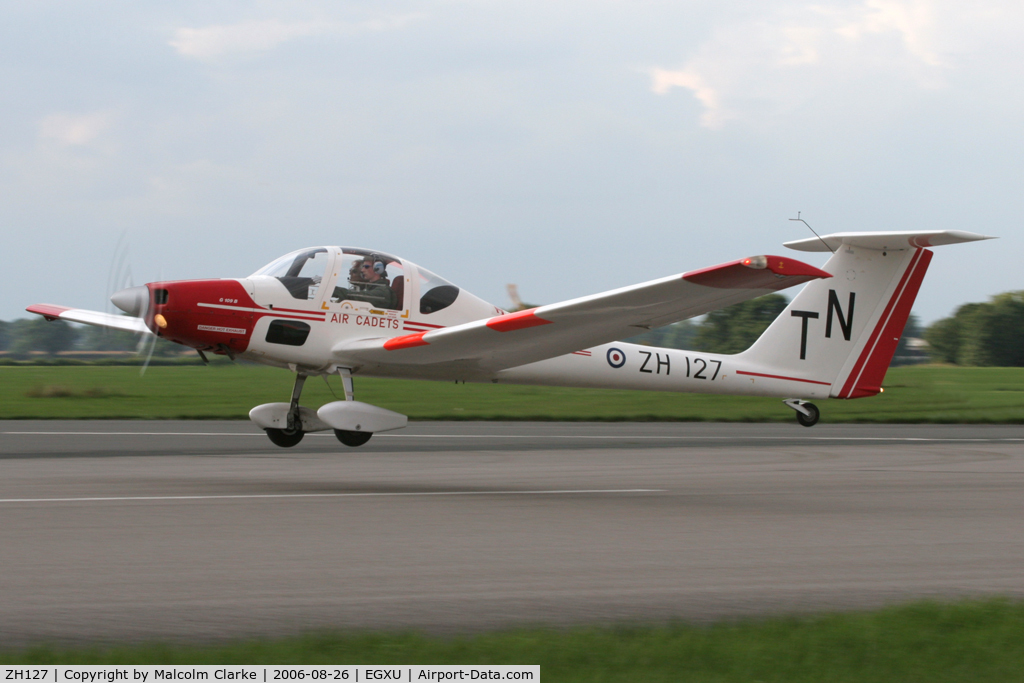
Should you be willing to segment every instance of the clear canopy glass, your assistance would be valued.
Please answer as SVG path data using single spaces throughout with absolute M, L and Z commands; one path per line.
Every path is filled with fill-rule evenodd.
M 279 258 L 252 274 L 249 278 L 272 277 L 280 281 L 294 298 L 307 300 L 314 299 L 326 270 L 329 255 L 327 248 L 319 247 L 295 251 Z

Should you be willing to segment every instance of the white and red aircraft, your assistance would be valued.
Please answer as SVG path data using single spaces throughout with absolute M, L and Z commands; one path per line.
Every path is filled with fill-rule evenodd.
M 249 417 L 279 446 L 295 446 L 306 433 L 332 429 L 343 444 L 361 446 L 375 433 L 402 428 L 408 423 L 405 415 L 353 400 L 353 375 L 481 382 L 713 393 L 783 397 L 802 425 L 814 426 L 820 413 L 808 399 L 869 397 L 878 393 L 933 253 L 925 248 L 989 238 L 962 231 L 840 233 L 786 243 L 787 248 L 834 253 L 822 269 L 782 256 L 757 256 L 511 314 L 480 299 L 414 263 L 379 251 L 342 247 L 315 247 L 288 253 L 246 278 L 155 282 L 118 291 L 110 299 L 126 316 L 37 303 L 26 310 L 45 317 L 152 334 L 199 350 L 290 369 L 296 377 L 290 402 L 253 407 Z M 803 283 L 808 283 L 748 351 L 729 355 L 647 347 L 616 340 Z M 308 375 L 341 375 L 346 398 L 314 409 L 298 405 L 303 384 Z

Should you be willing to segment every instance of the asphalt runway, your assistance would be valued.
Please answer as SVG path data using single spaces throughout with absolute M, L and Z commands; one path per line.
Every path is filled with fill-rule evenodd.
M 42 641 L 174 639 L 195 640 L 294 633 L 324 627 L 410 629 L 447 633 L 517 625 L 720 619 L 744 615 L 869 607 L 916 598 L 1024 594 L 1024 426 L 917 426 L 664 423 L 420 423 L 352 450 L 328 435 L 310 435 L 294 449 L 278 449 L 248 422 L 0 421 L 0 644 L 7 647 Z

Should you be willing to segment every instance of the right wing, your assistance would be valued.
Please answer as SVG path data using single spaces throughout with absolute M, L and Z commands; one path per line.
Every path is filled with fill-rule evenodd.
M 832 277 L 828 273 L 794 259 L 775 256 L 758 256 L 568 301 L 446 328 L 392 338 L 368 338 L 344 341 L 334 347 L 333 356 L 337 363 L 350 366 L 412 366 L 435 372 L 456 371 L 467 374 L 495 371 L 562 355 L 600 344 L 637 335 L 646 330 L 689 318 L 815 279 Z
M 130 331 L 137 333 L 152 334 L 143 319 L 127 316 L 87 310 L 71 308 L 49 304 L 35 304 L 25 308 L 29 312 L 41 315 L 48 320 L 62 320 Z

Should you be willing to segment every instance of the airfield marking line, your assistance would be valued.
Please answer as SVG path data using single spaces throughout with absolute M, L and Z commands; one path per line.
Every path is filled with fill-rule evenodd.
M 527 438 L 550 439 L 589 439 L 593 440 L 628 439 L 639 440 L 643 439 L 654 440 L 746 440 L 753 441 L 776 440 L 794 440 L 792 439 L 827 441 L 926 441 L 959 442 L 1020 441 L 1024 441 L 1024 437 L 981 437 L 969 438 L 915 437 L 860 437 L 790 436 L 752 436 L 698 435 L 638 435 L 634 436 L 624 435 L 620 436 L 610 435 L 425 435 L 403 434 L 380 434 L 379 437 L 400 438 Z M 321 433 L 316 436 L 326 436 Z
M 667 489 L 597 489 L 567 490 L 491 491 L 444 491 L 422 492 L 376 492 L 269 494 L 221 494 L 165 496 L 124 496 L 90 497 L 0 499 L 0 503 L 95 502 L 153 501 L 237 499 L 321 498 L 390 497 L 463 496 L 510 495 L 609 494 L 667 492 Z
M 686 440 L 785 441 L 854 441 L 972 443 L 1024 442 L 1024 437 L 967 437 L 963 438 L 923 437 L 864 437 L 842 436 L 776 436 L 676 435 L 508 435 L 436 434 L 384 434 L 376 434 L 377 438 L 438 439 L 576 439 L 599 440 Z M 6 435 L 128 436 L 221 436 L 264 437 L 264 434 L 239 432 L 225 433 L 181 432 L 72 432 L 50 431 L 5 431 Z M 307 433 L 312 437 L 334 437 L 329 433 Z
M 242 432 L 228 433 L 177 432 L 114 432 L 70 431 L 66 432 L 62 431 L 8 431 L 3 434 L 12 435 L 64 435 L 87 436 L 117 436 L 121 435 L 138 436 L 231 436 L 264 437 L 266 434 L 258 433 L 246 433 Z

